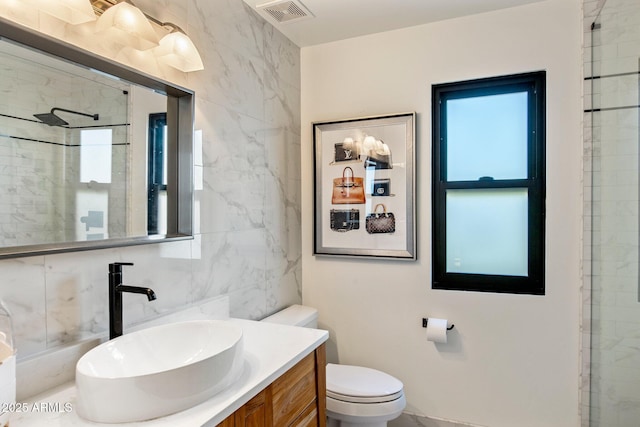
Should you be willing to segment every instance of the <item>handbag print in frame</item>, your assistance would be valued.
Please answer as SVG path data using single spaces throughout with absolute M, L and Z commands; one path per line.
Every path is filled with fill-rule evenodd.
M 384 204 L 377 204 L 375 207 L 373 212 L 366 217 L 366 230 L 369 234 L 384 233 L 394 233 L 396 225 L 394 213 L 388 212 Z M 379 213 L 377 209 L 382 206 L 383 212 Z
M 365 204 L 364 179 L 361 177 L 355 177 L 352 167 L 345 167 L 341 178 L 334 178 L 333 183 L 332 204 Z
M 323 255 L 416 260 L 415 172 L 415 113 L 395 114 L 313 123 L 314 155 L 314 228 L 313 255 Z M 355 207 L 359 212 L 359 228 L 347 212 Z M 365 227 L 369 215 L 369 228 Z M 364 194 L 357 194 L 362 190 Z

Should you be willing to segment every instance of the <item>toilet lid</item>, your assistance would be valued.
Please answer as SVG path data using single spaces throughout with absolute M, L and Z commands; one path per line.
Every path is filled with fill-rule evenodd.
M 330 363 L 326 365 L 327 395 L 340 400 L 357 401 L 375 401 L 380 402 L 394 400 L 400 397 L 403 391 L 403 386 L 402 382 L 390 375 L 374 369 L 356 366 L 332 364 Z

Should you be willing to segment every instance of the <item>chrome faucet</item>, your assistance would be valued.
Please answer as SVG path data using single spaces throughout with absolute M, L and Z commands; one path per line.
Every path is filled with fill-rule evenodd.
M 156 299 L 155 293 L 152 289 L 143 287 L 127 286 L 122 284 L 122 266 L 132 266 L 133 263 L 116 262 L 109 264 L 109 327 L 110 339 L 123 335 L 122 292 L 145 294 L 150 302 Z

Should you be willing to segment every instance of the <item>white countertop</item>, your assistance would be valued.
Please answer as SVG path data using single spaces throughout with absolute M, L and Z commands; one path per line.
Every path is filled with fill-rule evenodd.
M 186 427 L 215 426 L 239 408 L 329 338 L 327 331 L 262 322 L 236 319 L 229 319 L 229 321 L 239 325 L 243 330 L 245 368 L 243 374 L 235 384 L 208 400 L 192 408 L 150 421 L 116 424 L 123 427 Z M 86 421 L 78 416 L 75 410 L 76 390 L 74 383 L 70 382 L 18 403 L 18 408 L 26 409 L 26 412 L 15 412 L 11 418 L 10 427 L 40 427 L 44 425 L 51 427 L 67 427 L 114 426 L 114 424 L 103 424 Z

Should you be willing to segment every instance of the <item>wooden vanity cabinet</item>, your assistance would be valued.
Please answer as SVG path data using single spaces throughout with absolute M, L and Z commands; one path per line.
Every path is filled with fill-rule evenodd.
M 267 426 L 273 426 L 272 419 L 271 393 L 268 388 L 261 392 L 240 408 L 230 417 L 226 418 L 228 420 L 233 417 L 234 424 L 229 423 L 228 426 L 258 427 Z
M 286 372 L 221 423 L 216 427 L 326 427 L 326 360 L 325 345 L 323 344 Z

